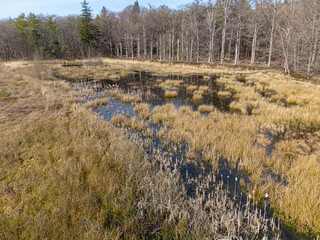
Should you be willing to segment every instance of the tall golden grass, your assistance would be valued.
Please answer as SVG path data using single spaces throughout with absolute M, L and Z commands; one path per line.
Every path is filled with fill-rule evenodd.
M 40 80 L 29 75 L 28 69 L 23 70 L 22 80 L 11 72 L 11 66 L 8 70 L 0 66 L 0 81 L 12 95 L 13 100 L 8 98 L 0 102 L 1 111 L 0 116 L 0 167 L 1 171 L 0 182 L 0 235 L 2 239 L 148 239 L 160 238 L 198 239 L 234 236 L 254 237 L 263 234 L 264 228 L 269 226 L 266 220 L 253 212 L 248 203 L 243 211 L 229 199 L 226 192 L 219 185 L 211 197 L 206 200 L 206 209 L 203 208 L 202 192 L 194 198 L 189 198 L 179 180 L 178 173 L 170 173 L 169 168 L 164 170 L 153 167 L 144 154 L 140 142 L 133 137 L 129 140 L 125 135 L 125 130 L 117 129 L 87 109 L 98 104 L 105 104 L 104 99 L 90 106 L 80 106 L 85 101 L 78 93 L 72 92 L 64 82 Z M 155 111 L 171 114 L 175 107 L 169 105 Z M 216 224 L 235 227 L 216 228 Z M 188 114 L 191 110 L 184 107 L 183 113 Z M 158 160 L 167 161 L 159 155 Z M 147 107 L 140 105 L 141 110 Z M 220 204 L 223 198 L 224 204 Z
M 172 104 L 156 107 L 149 114 L 145 105 L 136 110 L 141 119 L 135 119 L 130 121 L 126 118 L 118 118 L 126 125 L 138 129 L 146 129 L 143 120 L 149 118 L 156 124 L 161 123 L 165 126 L 158 133 L 162 141 L 187 142 L 189 146 L 189 156 L 195 156 L 202 151 L 204 157 L 216 167 L 218 160 L 222 157 L 248 174 L 252 184 L 250 191 L 255 190 L 255 197 L 260 198 L 267 193 L 278 212 L 286 219 L 297 225 L 300 230 L 320 232 L 320 192 L 319 165 L 320 147 L 315 143 L 320 129 L 320 85 L 296 81 L 292 78 L 274 70 L 249 70 L 242 68 L 230 68 L 224 65 L 209 69 L 206 65 L 194 66 L 183 64 L 178 66 L 148 62 L 108 59 L 103 59 L 104 62 L 124 71 L 137 68 L 160 73 L 205 74 L 220 74 L 219 83 L 224 85 L 224 91 L 233 92 L 233 101 L 230 106 L 235 112 L 224 112 L 214 111 L 204 116 L 188 107 L 175 108 Z M 108 192 L 112 196 L 107 205 L 112 214 L 120 212 L 122 216 L 133 210 L 120 200 L 124 190 L 121 186 L 127 183 L 121 167 L 127 156 L 120 153 L 125 149 L 133 149 L 130 144 L 120 141 L 109 127 L 100 121 L 98 117 L 92 117 L 86 109 L 75 111 L 71 106 L 75 101 L 73 96 L 64 96 L 60 99 L 69 99 L 64 104 L 49 90 L 54 88 L 56 92 L 65 92 L 66 85 L 44 82 L 40 84 L 31 79 L 20 81 L 16 87 L 7 83 L 5 87 L 10 94 L 17 87 L 24 93 L 33 96 L 42 93 L 42 98 L 30 98 L 22 114 L 18 109 L 25 99 L 19 98 L 16 103 L 7 104 L 10 98 L 0 102 L 1 110 L 5 110 L 0 122 L 6 126 L 1 133 L 1 161 L 6 174 L 1 186 L 1 207 L 4 218 L 6 234 L 21 234 L 16 227 L 20 224 L 27 230 L 28 223 L 32 226 L 26 236 L 32 231 L 36 234 L 46 228 L 44 224 L 52 225 L 56 224 L 55 231 L 65 237 L 63 230 L 75 226 L 73 235 L 66 235 L 73 238 L 85 233 L 85 228 L 90 230 L 88 235 L 96 237 L 94 227 L 100 227 L 102 217 L 94 209 L 101 209 L 89 201 L 94 194 L 96 188 Z M 34 186 L 31 179 L 44 182 L 48 178 L 48 188 L 54 190 L 58 186 L 68 186 L 74 196 L 81 196 L 74 206 L 64 208 L 62 201 L 74 201 L 66 197 L 67 193 L 62 191 L 45 195 L 44 187 L 40 184 Z M 110 174 L 112 186 L 96 186 L 98 180 L 91 180 L 92 175 L 86 170 L 92 168 L 100 176 L 98 171 L 107 171 L 100 174 Z M 133 217 L 120 228 L 112 228 L 107 236 L 114 237 L 120 236 L 136 223 L 137 219 Z M 83 216 L 88 214 L 97 225 L 81 226 L 79 218 L 73 218 L 72 222 L 62 221 L 69 213 L 73 216 Z M 20 219 L 20 208 L 29 210 L 32 217 L 38 216 L 37 227 L 28 217 L 29 212 Z M 46 111 L 53 114 L 42 124 L 37 125 L 33 124 Z M 89 142 L 97 142 L 101 145 L 91 152 Z M 114 179 L 109 171 L 114 168 L 121 178 Z M 63 217 L 53 219 L 49 213 L 56 211 Z M 17 124 L 30 118 L 30 122 L 24 128 Z M 241 74 L 245 81 L 240 82 L 236 80 L 237 74 Z M 109 146 L 111 153 L 103 151 L 101 146 Z M 71 131 L 70 136 L 60 140 L 60 133 L 65 135 Z M 134 151 L 129 150 L 132 158 L 139 158 Z M 203 90 L 194 92 L 196 96 L 202 97 Z M 88 208 L 80 203 L 84 200 L 89 202 Z M 55 182 L 54 176 L 58 176 L 62 184 Z M 50 238 L 52 232 L 39 236 Z M 79 177 L 76 181 L 72 177 L 62 178 L 67 175 Z M 118 208 L 109 203 L 117 201 Z M 91 185 L 82 185 L 83 181 L 89 182 Z M 97 160 L 101 158 L 105 159 L 104 164 Z M 73 162 L 68 161 L 71 153 Z M 118 153 L 111 149 L 121 149 Z M 109 161 L 107 155 L 116 162 Z M 52 159 L 49 163 L 42 159 Z M 47 218 L 39 218 L 39 210 L 42 216 Z M 76 214 L 82 206 L 83 211 Z M 120 207 L 129 210 L 123 212 Z M 24 85 L 33 86 L 26 89 Z M 89 193 L 82 189 L 90 189 Z M 97 215 L 89 215 L 93 211 Z M 62 197 L 54 198 L 55 194 Z M 9 109 L 4 103 L 14 109 Z M 62 115 L 55 115 L 57 111 Z M 45 142 L 43 147 L 40 142 Z M 30 169 L 36 169 L 33 173 Z M 113 219 L 112 224 L 117 221 Z

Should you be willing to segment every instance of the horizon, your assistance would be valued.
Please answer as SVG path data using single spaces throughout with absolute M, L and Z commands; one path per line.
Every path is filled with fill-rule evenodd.
M 43 16 L 52 15 L 61 16 L 76 15 L 81 13 L 81 0 L 62 0 L 52 1 L 54 0 L 46 1 L 37 0 L 33 1 L 13 0 L 11 2 L 7 2 L 2 4 L 2 8 L 0 10 L 0 20 L 13 19 L 24 13 L 27 15 L 30 13 L 33 13 L 37 15 L 45 15 Z M 126 7 L 134 4 L 134 0 L 107 1 L 95 0 L 87 0 L 92 11 L 93 16 L 99 14 L 103 7 L 111 11 L 116 12 L 120 12 Z M 174 9 L 178 7 L 192 2 L 192 0 L 174 0 L 172 1 L 168 0 L 156 1 L 144 0 L 140 0 L 138 4 L 142 7 L 149 7 L 149 4 L 154 7 L 158 7 L 164 5 Z

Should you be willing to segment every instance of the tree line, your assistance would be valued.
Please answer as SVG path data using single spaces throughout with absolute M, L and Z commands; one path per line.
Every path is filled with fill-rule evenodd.
M 320 17 L 320 2 L 316 0 L 216 0 L 202 1 L 196 0 L 177 9 L 171 9 L 164 5 L 156 8 L 151 5 L 147 8 L 139 6 L 138 1 L 119 12 L 108 11 L 104 6 L 98 15 L 94 17 L 87 1 L 83 0 L 81 14 L 62 17 L 37 15 L 32 13 L 28 15 L 22 14 L 14 19 L 0 21 L 0 57 L 7 60 L 12 59 L 29 59 L 35 56 L 40 56 L 45 59 L 62 59 L 99 56 L 104 56 L 124 58 L 155 59 L 162 61 L 181 61 L 191 63 L 208 62 L 232 62 L 236 64 L 243 62 L 253 64 L 265 64 L 271 66 L 283 67 L 286 73 L 296 72 L 302 73 L 310 77 L 318 73 L 320 50 L 319 43 Z

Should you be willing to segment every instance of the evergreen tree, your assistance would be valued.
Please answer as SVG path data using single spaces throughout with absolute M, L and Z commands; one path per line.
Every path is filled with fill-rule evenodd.
M 38 49 L 40 38 L 39 26 L 40 26 L 39 20 L 37 18 L 35 14 L 31 13 L 30 13 L 27 19 L 29 28 L 29 36 L 30 42 L 32 46 L 36 47 L 36 49 Z
M 40 23 L 38 19 L 35 14 L 31 13 L 30 13 L 27 18 L 24 13 L 22 14 L 14 20 L 14 25 L 17 29 L 18 32 L 23 38 L 28 40 L 27 43 L 34 49 L 37 55 L 38 51 L 41 37 L 40 30 Z
M 87 56 L 91 58 L 91 48 L 93 47 L 97 47 L 99 31 L 97 27 L 93 24 L 91 11 L 92 11 L 88 5 L 88 2 L 85 0 L 81 3 L 82 5 L 82 13 L 80 16 L 79 36 L 81 45 L 82 45 L 87 48 Z

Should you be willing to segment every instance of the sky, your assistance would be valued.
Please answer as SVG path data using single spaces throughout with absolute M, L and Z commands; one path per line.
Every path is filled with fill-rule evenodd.
M 54 14 L 58 16 L 64 16 L 72 14 L 80 14 L 81 10 L 81 2 L 84 0 L 0 0 L 0 19 L 14 18 L 23 13 L 27 14 L 31 12 L 38 14 L 48 15 L 49 14 Z M 98 14 L 104 5 L 108 9 L 114 11 L 119 11 L 123 10 L 127 6 L 133 4 L 135 0 L 87 0 L 92 10 L 94 15 Z M 149 4 L 155 7 L 162 5 L 166 5 L 171 8 L 176 8 L 181 5 L 192 2 L 192 0 L 138 0 L 140 6 L 148 7 Z

